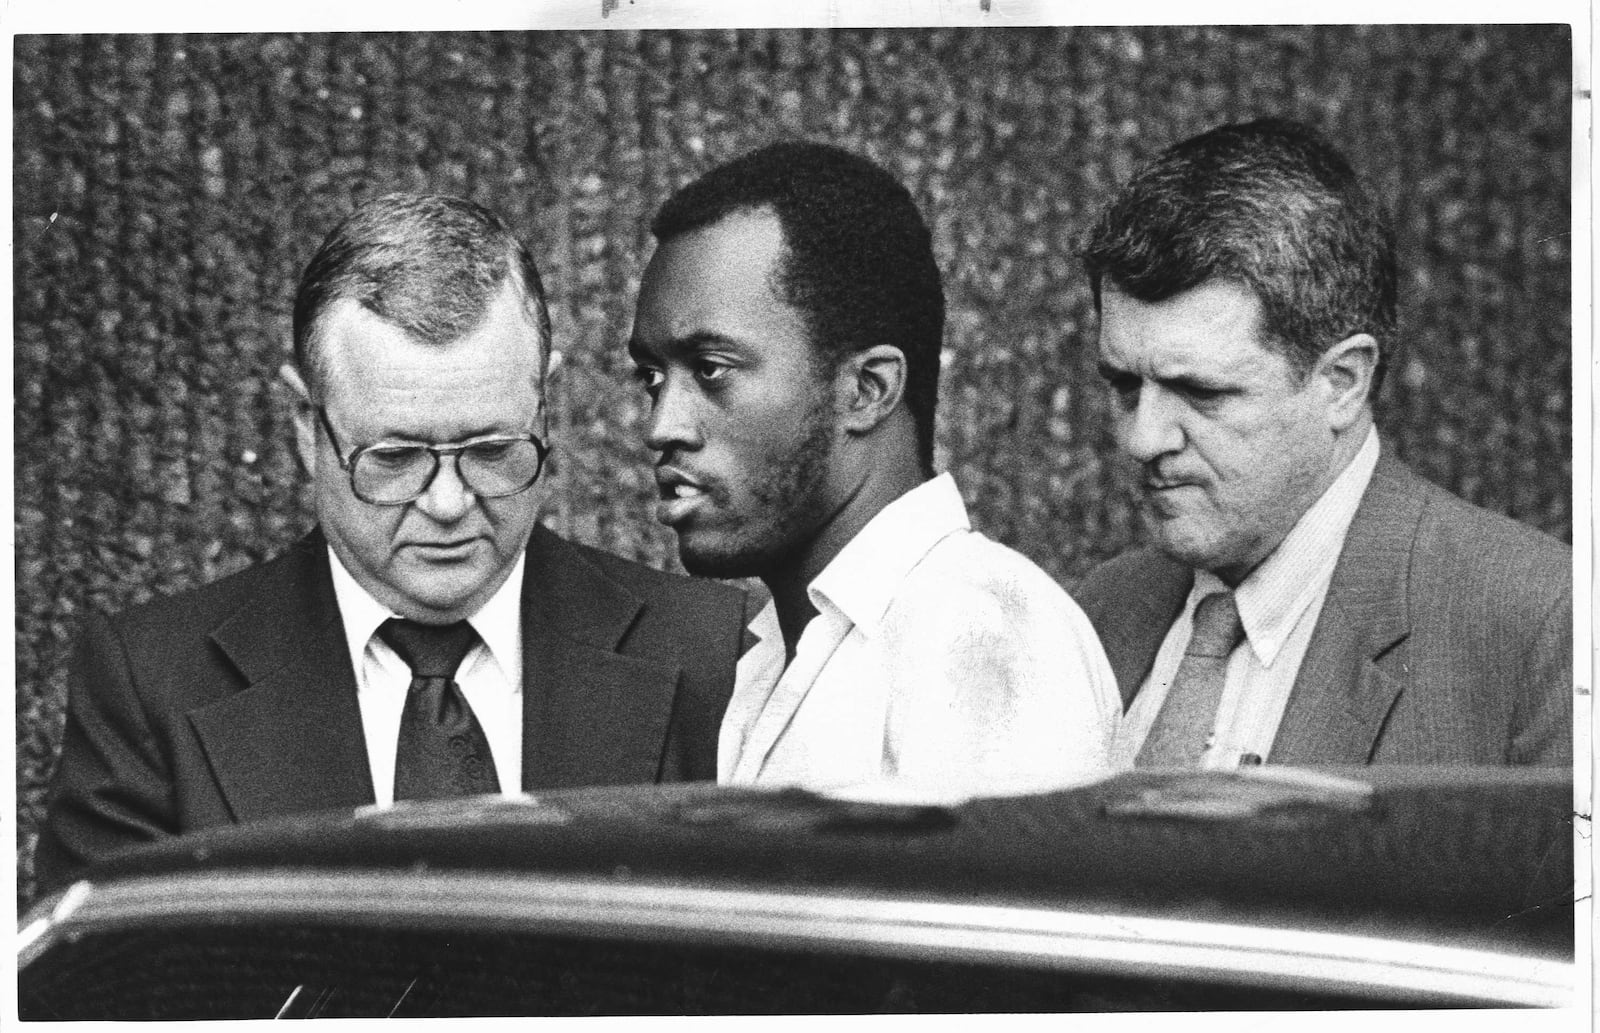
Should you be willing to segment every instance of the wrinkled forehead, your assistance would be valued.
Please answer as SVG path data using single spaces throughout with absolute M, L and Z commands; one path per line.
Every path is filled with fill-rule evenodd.
M 329 328 L 330 375 L 320 407 L 331 416 L 341 438 L 360 445 L 385 440 L 445 443 L 486 436 L 545 432 L 546 409 L 540 382 L 537 353 L 523 324 L 493 322 L 457 341 L 438 346 L 422 341 L 364 311 L 343 313 Z
M 320 394 L 326 396 L 336 387 L 359 394 L 382 371 L 395 366 L 431 361 L 441 369 L 479 370 L 485 374 L 531 383 L 541 396 L 549 360 L 549 346 L 539 320 L 521 292 L 509 282 L 470 330 L 449 341 L 430 341 L 396 321 L 387 319 L 353 297 L 332 301 L 316 323 L 312 339 L 313 376 L 320 381 Z
M 1263 305 L 1250 286 L 1230 280 L 1215 279 L 1158 301 L 1143 301 L 1108 285 L 1103 293 L 1098 344 L 1101 361 L 1117 368 L 1149 370 L 1175 363 L 1186 366 L 1224 367 L 1255 361 L 1276 351 L 1266 333 Z

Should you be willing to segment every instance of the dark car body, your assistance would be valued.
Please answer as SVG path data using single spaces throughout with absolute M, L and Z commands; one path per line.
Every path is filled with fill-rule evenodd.
M 318 814 L 173 838 L 108 860 L 27 915 L 18 967 L 22 1018 L 240 1018 L 282 1015 L 572 1015 L 1304 1009 L 1564 1005 L 1574 1000 L 1573 789 L 1570 772 L 1465 769 L 1368 769 L 1321 773 L 1266 768 L 1238 773 L 1136 772 L 1062 791 L 941 803 L 847 799 L 806 793 L 691 786 L 591 790 Z

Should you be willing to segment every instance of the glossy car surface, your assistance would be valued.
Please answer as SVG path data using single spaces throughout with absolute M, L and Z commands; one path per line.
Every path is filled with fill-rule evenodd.
M 313 1015 L 697 1014 L 1563 1006 L 1574 994 L 1572 779 L 1566 772 L 1415 769 L 1303 772 L 1269 767 L 1239 774 L 1138 772 L 1063 791 L 935 804 L 692 786 L 592 790 L 319 814 L 180 837 L 110 859 L 25 918 L 18 1005 L 23 1018 L 229 1018 Z

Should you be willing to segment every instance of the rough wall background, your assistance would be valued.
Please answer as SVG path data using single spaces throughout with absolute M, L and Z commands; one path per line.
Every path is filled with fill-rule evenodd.
M 31 893 L 30 847 L 61 722 L 65 666 L 76 618 L 212 579 L 277 551 L 309 524 L 276 371 L 286 357 L 292 285 L 323 234 L 357 199 L 399 188 L 465 194 L 495 209 L 526 236 L 545 276 L 565 371 L 553 389 L 558 459 L 546 522 L 576 538 L 668 566 L 672 537 L 649 516 L 653 488 L 637 433 L 643 405 L 622 353 L 654 208 L 681 182 L 777 136 L 826 139 L 873 156 L 907 180 L 932 223 L 950 300 L 938 463 L 956 473 L 980 527 L 1067 581 L 1130 543 L 1134 530 L 1111 469 L 1105 408 L 1087 351 L 1093 311 L 1072 251 L 1092 212 L 1140 161 L 1172 142 L 1222 122 L 1276 113 L 1317 123 L 1341 145 L 1395 209 L 1402 251 L 1404 346 L 1384 398 L 1380 422 L 1403 457 L 1464 497 L 1570 538 L 1569 138 L 1571 59 L 1566 26 L 1159 29 L 28 37 L 16 40 L 14 119 L 15 428 L 19 894 Z

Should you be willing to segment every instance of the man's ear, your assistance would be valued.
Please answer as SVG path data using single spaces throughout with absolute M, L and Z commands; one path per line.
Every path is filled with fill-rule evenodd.
M 1363 333 L 1350 336 L 1327 349 L 1319 359 L 1313 373 L 1326 395 L 1330 427 L 1337 432 L 1349 429 L 1367 408 L 1370 391 L 1379 360 L 1379 346 L 1371 335 Z
M 536 379 L 535 386 L 540 396 L 542 407 L 547 404 L 547 396 L 553 388 L 564 380 L 567 372 L 566 355 L 561 351 L 553 348 L 545 355 L 541 374 Z
M 868 433 L 888 418 L 901 401 L 906 386 L 907 364 L 903 351 L 896 346 L 881 344 L 848 354 L 841 362 L 835 381 L 840 425 L 847 433 L 862 434 Z
M 285 363 L 280 366 L 279 378 L 289 389 L 293 397 L 292 419 L 294 426 L 296 452 L 307 475 L 311 475 L 315 469 L 316 443 L 316 430 L 311 397 L 307 387 L 292 363 Z

